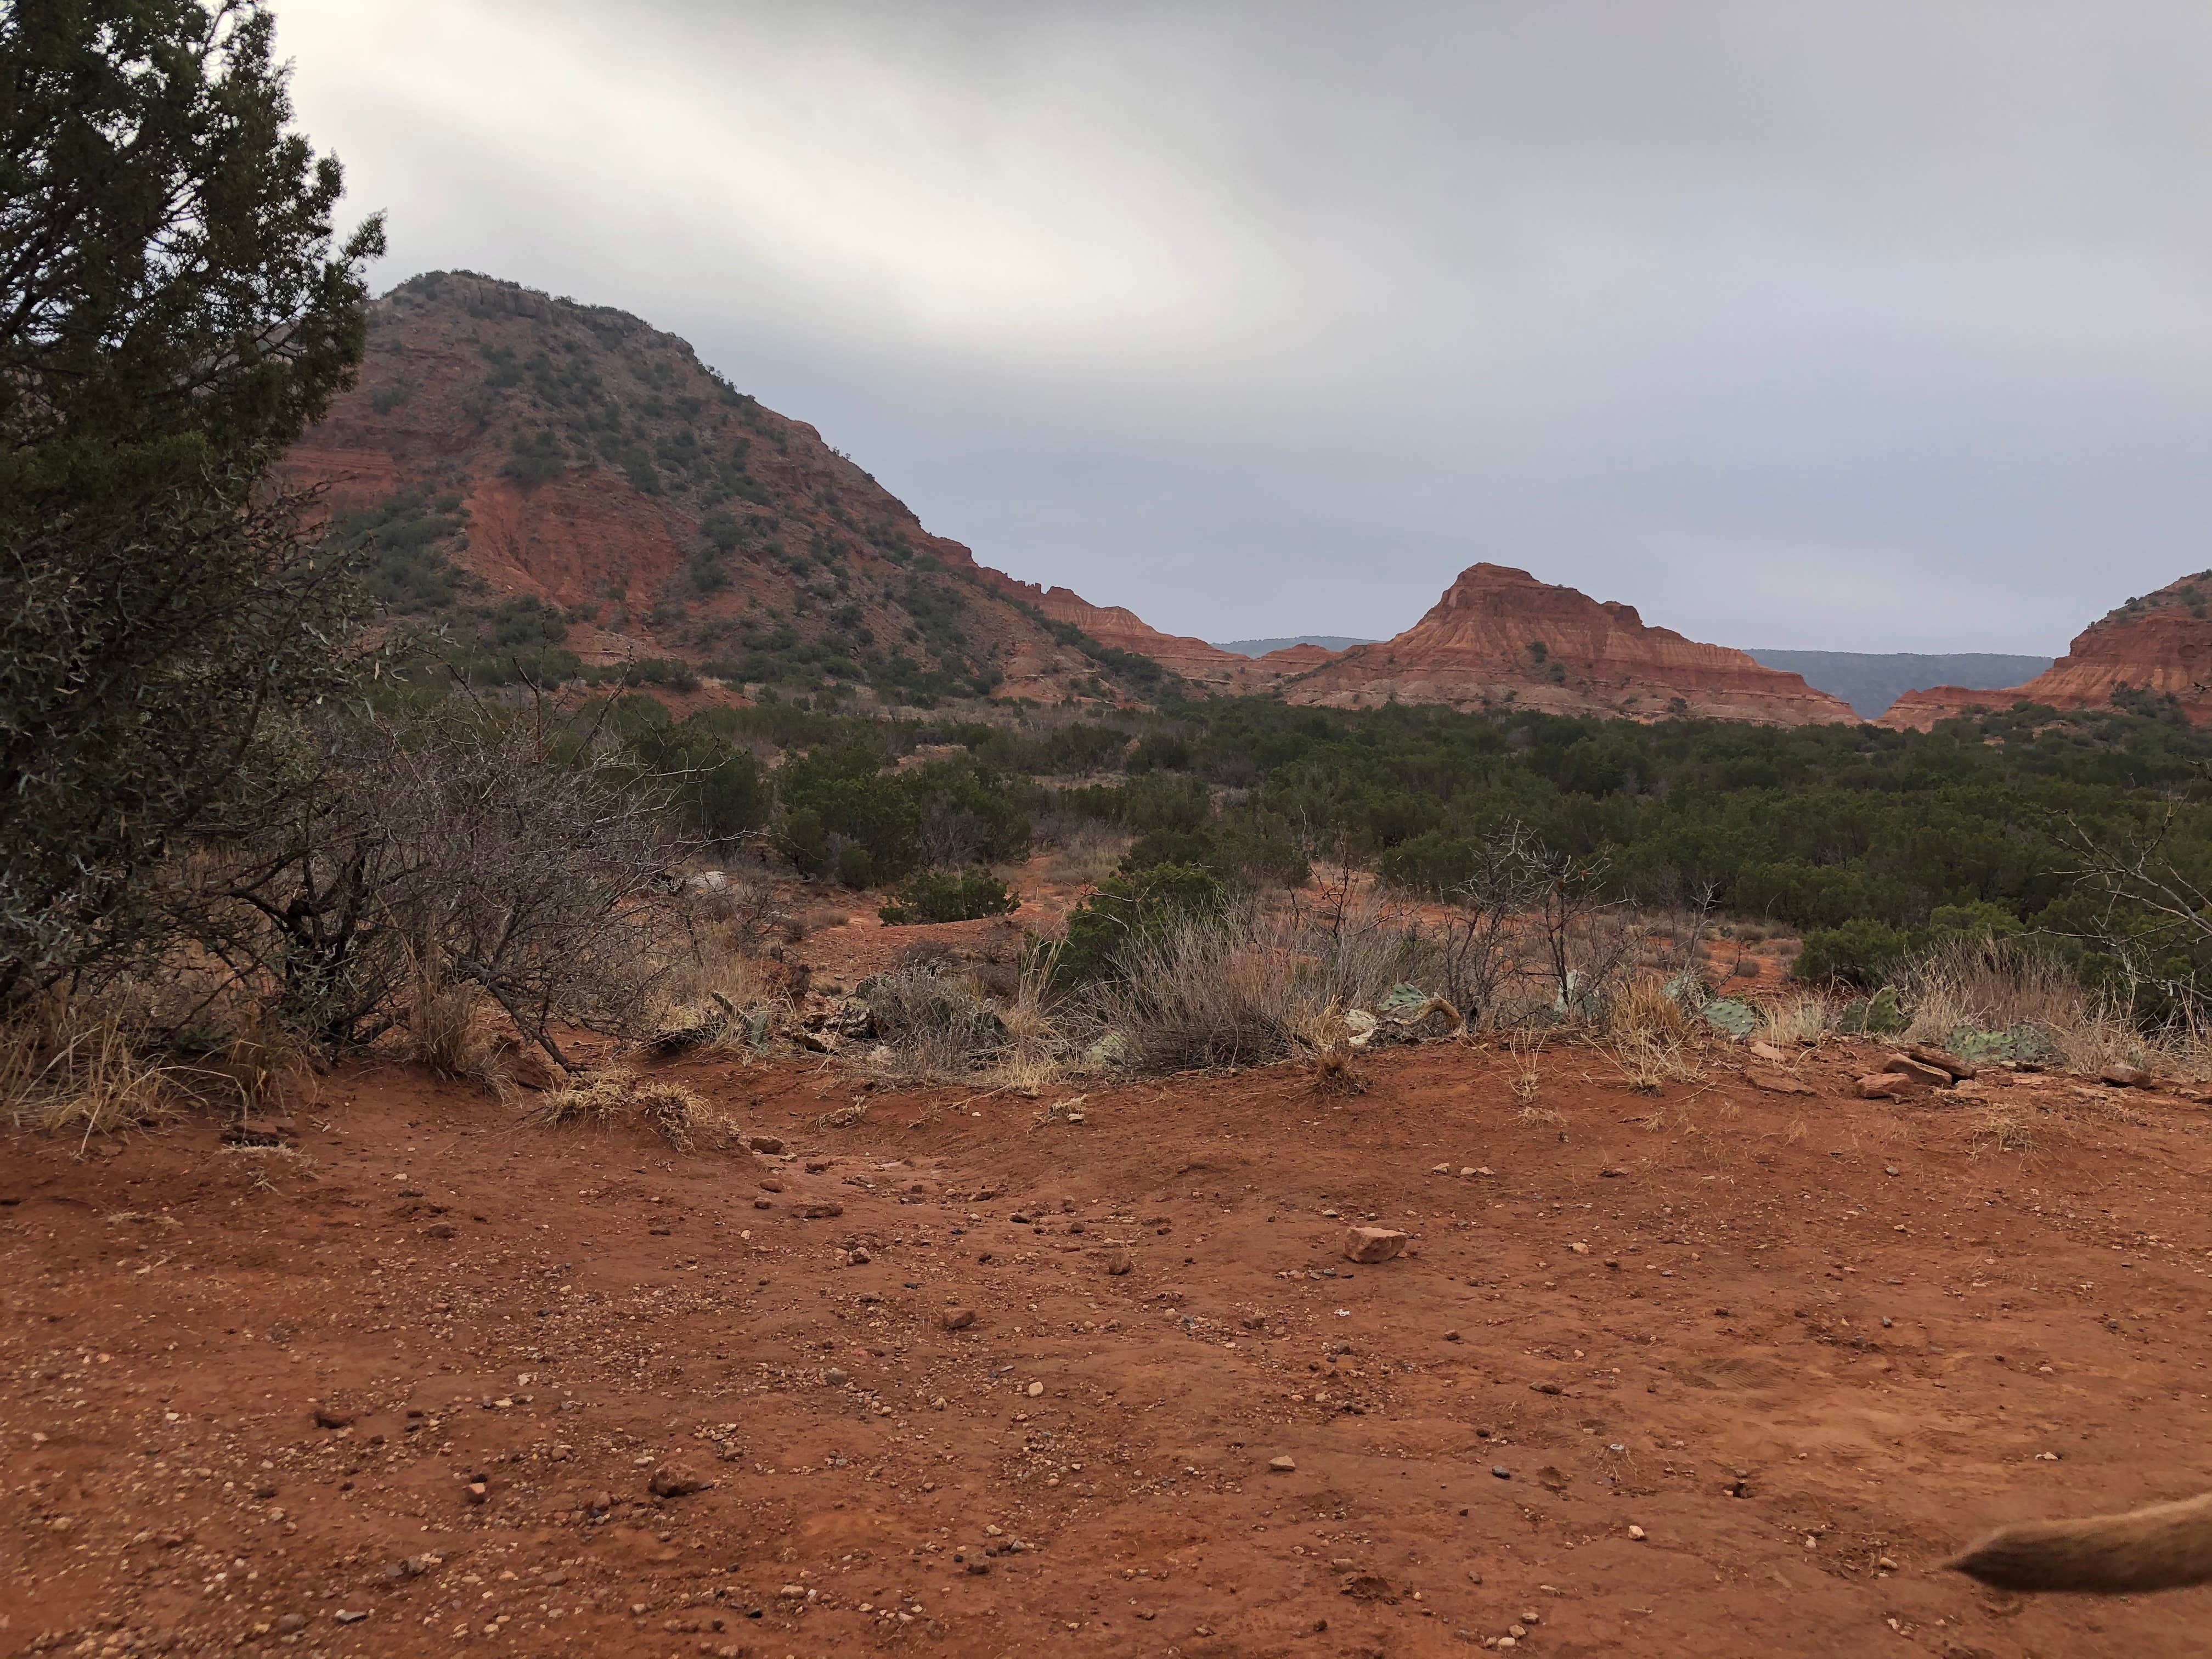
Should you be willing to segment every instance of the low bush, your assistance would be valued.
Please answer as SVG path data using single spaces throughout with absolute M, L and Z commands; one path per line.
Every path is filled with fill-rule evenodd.
M 912 876 L 878 912 L 882 922 L 890 926 L 962 921 L 1008 914 L 1019 908 L 1019 896 L 988 870 L 975 869 L 957 874 L 930 871 Z
M 1055 976 L 1060 984 L 1075 986 L 1098 981 L 1119 971 L 1121 955 L 1131 948 L 1158 941 L 1179 923 L 1219 915 L 1227 899 L 1226 889 L 1218 877 L 1198 866 L 1168 863 L 1107 879 L 1070 912 Z
M 1838 982 L 1868 989 L 1883 983 L 1902 965 L 1913 943 L 1905 933 L 1871 918 L 1856 918 L 1833 928 L 1808 932 L 1793 971 L 1799 979 L 1815 983 Z
M 1008 1045 L 1006 1023 L 989 1000 L 969 982 L 925 969 L 906 969 L 875 976 L 862 983 L 858 993 L 870 1007 L 878 1036 L 893 1052 L 896 1069 L 921 1079 L 965 1077 L 999 1057 Z

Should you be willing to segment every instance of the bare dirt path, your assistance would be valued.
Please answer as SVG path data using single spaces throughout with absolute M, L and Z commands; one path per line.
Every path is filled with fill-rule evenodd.
M 2212 1488 L 2211 1117 L 2184 1102 L 2050 1083 L 1940 1107 L 1846 1099 L 1847 1055 L 1807 1061 L 1810 1097 L 1758 1093 L 1735 1074 L 1638 1097 L 1600 1054 L 1555 1049 L 1525 1115 L 1500 1054 L 1442 1045 L 1375 1058 L 1364 1097 L 1318 1098 L 1294 1067 L 1091 1092 L 1079 1123 L 1034 1121 L 1050 1100 L 863 1092 L 837 1072 L 702 1058 L 671 1069 L 788 1152 L 678 1154 L 642 1136 L 518 1130 L 492 1102 L 395 1070 L 340 1073 L 300 1117 L 301 1156 L 220 1148 L 212 1129 L 187 1126 L 85 1158 L 42 1138 L 0 1141 L 0 1651 L 804 1655 L 859 1653 L 1406 1656 L 1483 1649 L 1559 1655 L 2172 1655 L 2203 1652 L 2212 1592 L 2106 1602 L 2003 1598 L 1933 1569 L 1948 1551 L 1997 1520 L 2118 1507 Z M 1411 1232 L 1402 1260 L 1355 1267 L 1340 1248 L 1355 1221 Z M 819 1127 L 860 1098 L 860 1122 Z

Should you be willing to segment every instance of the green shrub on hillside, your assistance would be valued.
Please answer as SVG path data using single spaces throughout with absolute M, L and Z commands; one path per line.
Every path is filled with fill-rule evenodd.
M 1114 972 L 1118 955 L 1133 940 L 1159 939 L 1178 921 L 1219 913 L 1227 900 L 1227 890 L 1220 878 L 1209 870 L 1186 865 L 1160 864 L 1144 870 L 1109 878 L 1068 915 L 1065 943 L 1055 968 L 1055 981 L 1070 987 L 1107 977 Z
M 1838 982 L 1869 989 L 1886 982 L 1903 964 L 1912 947 L 1912 939 L 1906 933 L 1875 920 L 1861 918 L 1848 921 L 1837 927 L 1808 933 L 1794 971 L 1798 978 L 1817 983 Z
M 955 874 L 932 871 L 920 872 L 908 878 L 892 900 L 880 908 L 878 914 L 883 923 L 892 926 L 962 921 L 1008 914 L 1019 908 L 1019 897 L 988 870 L 977 869 Z

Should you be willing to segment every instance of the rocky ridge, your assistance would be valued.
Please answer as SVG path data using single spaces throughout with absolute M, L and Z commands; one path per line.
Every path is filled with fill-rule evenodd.
M 1340 708 L 1375 707 L 1393 700 L 1470 709 L 1513 706 L 1555 714 L 1604 715 L 1645 720 L 1675 716 L 1706 717 L 1791 726 L 1859 721 L 1842 700 L 1814 690 L 1796 673 L 1766 668 L 1741 651 L 1693 641 L 1672 630 L 1646 625 L 1630 605 L 1595 600 L 1576 590 L 1539 581 L 1525 571 L 1485 562 L 1468 567 L 1419 623 L 1390 640 L 1345 651 L 1286 683 L 1284 694 L 1291 702 Z
M 926 530 L 909 509 L 808 424 L 768 410 L 702 363 L 690 344 L 632 316 L 468 272 L 432 272 L 403 283 L 375 303 L 361 379 L 288 458 L 291 480 L 322 489 L 336 529 L 367 556 L 371 580 L 396 619 L 472 628 L 495 649 L 519 638 L 573 655 L 586 668 L 644 659 L 672 660 L 732 685 L 866 685 L 884 701 L 951 694 L 1141 700 L 1176 686 L 1168 672 L 1221 685 L 1239 658 L 1152 630 L 1131 612 L 1020 581 L 979 563 L 967 546 Z
M 2212 725 L 2212 571 L 2184 577 L 2149 595 L 2133 598 L 2083 630 L 2051 668 L 2017 686 L 1994 690 L 1944 686 L 1908 692 L 1890 707 L 1877 723 L 1894 730 L 1929 730 L 1940 721 L 1978 710 L 2004 710 L 2022 701 L 2063 710 L 2115 707 L 2134 696 L 2171 700 L 2193 725 Z

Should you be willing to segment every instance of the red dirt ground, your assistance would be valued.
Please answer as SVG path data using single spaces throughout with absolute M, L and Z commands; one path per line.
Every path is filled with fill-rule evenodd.
M 848 1654 L 1417 1656 L 1504 1646 L 1543 1655 L 2154 1655 L 2203 1652 L 2212 1592 L 2101 1602 L 1994 1595 L 1936 1568 L 1970 1534 L 2008 1517 L 2106 1510 L 2212 1487 L 2208 1113 L 2175 1099 L 2035 1080 L 1974 1102 L 1860 1103 L 1844 1086 L 1868 1056 L 1831 1048 L 1802 1064 L 1812 1097 L 1757 1092 L 1723 1060 L 1704 1083 L 1637 1097 L 1597 1052 L 1555 1048 L 1525 1115 L 1504 1054 L 1448 1044 L 1372 1057 L 1364 1096 L 1320 1098 L 1294 1066 L 1092 1091 L 1071 1124 L 1007 1094 L 873 1093 L 851 1127 L 820 1127 L 859 1092 L 839 1072 L 701 1056 L 670 1071 L 798 1156 L 673 1152 L 641 1134 L 524 1129 L 489 1098 L 395 1069 L 340 1073 L 300 1115 L 302 1157 L 228 1149 L 195 1124 L 94 1149 L 29 1136 L 0 1142 L 1 1651 L 842 1656 Z M 1346 1224 L 1372 1220 L 1414 1235 L 1405 1259 L 1352 1268 L 1340 1250 Z M 653 1497 L 657 1471 L 714 1483 L 690 1496 Z

